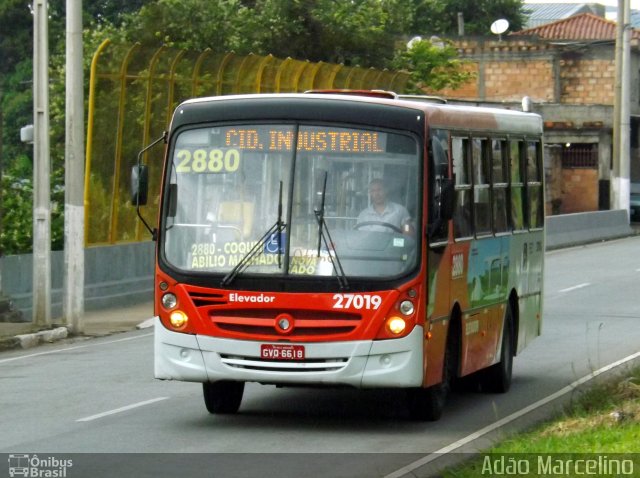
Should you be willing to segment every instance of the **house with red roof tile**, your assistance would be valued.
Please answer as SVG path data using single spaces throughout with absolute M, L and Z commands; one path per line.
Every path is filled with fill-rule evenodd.
M 615 51 L 616 23 L 591 13 L 585 13 L 495 38 L 460 37 L 452 40 L 462 57 L 469 61 L 468 68 L 475 73 L 475 79 L 457 89 L 434 92 L 448 98 L 450 102 L 474 103 L 520 109 L 522 97 L 527 96 L 532 100 L 534 112 L 541 114 L 544 121 L 546 142 L 545 161 L 547 176 L 547 214 L 591 211 L 609 208 L 612 159 L 613 113 L 615 90 Z M 631 181 L 640 183 L 640 30 L 633 29 L 631 33 L 631 107 Z

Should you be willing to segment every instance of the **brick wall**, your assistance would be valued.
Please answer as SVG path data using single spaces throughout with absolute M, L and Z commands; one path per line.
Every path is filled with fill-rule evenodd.
M 507 40 L 502 42 L 478 40 L 463 40 L 454 43 L 463 58 L 471 62 L 466 70 L 476 72 L 476 77 L 468 83 L 457 89 L 450 89 L 428 92 L 451 98 L 486 101 L 517 101 L 527 94 L 535 102 L 556 102 L 554 95 L 556 80 L 554 73 L 554 61 L 557 61 L 560 85 L 560 104 L 597 104 L 612 105 L 614 98 L 615 70 L 613 45 L 608 49 L 600 48 L 597 53 L 590 52 L 583 55 L 571 53 L 572 57 L 554 45 L 533 40 Z
M 614 104 L 615 66 L 613 59 L 609 60 L 596 60 L 571 59 L 560 61 L 562 89 L 561 102 L 567 104 Z
M 511 60 L 493 61 L 485 63 L 485 99 L 490 101 L 497 100 L 511 100 L 520 101 L 524 95 L 530 96 L 535 101 L 552 101 L 554 96 L 553 66 L 551 61 L 544 60 Z
M 478 63 L 473 62 L 463 66 L 463 70 L 474 74 L 475 79 L 472 80 L 462 85 L 455 90 L 447 88 L 439 91 L 427 91 L 427 94 L 431 94 L 446 97 L 444 98 L 474 99 L 479 97 L 478 83 L 479 67 Z

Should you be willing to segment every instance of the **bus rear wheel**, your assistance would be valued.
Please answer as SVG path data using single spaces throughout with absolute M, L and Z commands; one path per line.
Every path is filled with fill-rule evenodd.
M 210 382 L 203 383 L 203 394 L 206 408 L 210 414 L 233 414 L 237 412 L 240 406 L 244 390 L 244 382 L 222 381 L 210 383 Z

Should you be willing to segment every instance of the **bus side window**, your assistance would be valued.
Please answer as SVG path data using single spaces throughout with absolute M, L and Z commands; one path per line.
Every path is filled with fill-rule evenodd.
M 526 141 L 527 186 L 527 190 L 529 209 L 529 227 L 533 229 L 543 227 L 544 217 L 544 206 L 542 182 L 541 151 L 541 143 L 538 141 Z
M 470 168 L 470 160 L 469 139 L 462 137 L 452 137 L 452 156 L 453 172 L 455 180 L 455 201 L 453 218 L 454 236 L 457 239 L 471 237 L 473 233 L 472 222 L 472 204 Z
M 482 138 L 472 138 L 472 145 L 473 175 L 474 201 L 474 217 L 475 231 L 477 235 L 482 235 L 491 234 L 490 182 L 490 176 L 489 172 L 490 162 L 490 142 L 486 139 Z
M 510 178 L 511 212 L 511 222 L 514 231 L 522 231 L 525 227 L 525 199 L 524 192 L 525 192 L 523 179 L 521 155 L 524 143 L 520 140 L 512 140 L 509 142 L 510 150 Z
M 508 207 L 507 200 L 507 170 L 506 166 L 507 148 L 507 144 L 506 140 L 500 139 L 494 139 L 491 141 L 492 155 L 492 170 L 493 216 L 494 233 L 506 232 L 508 229 L 507 211 Z

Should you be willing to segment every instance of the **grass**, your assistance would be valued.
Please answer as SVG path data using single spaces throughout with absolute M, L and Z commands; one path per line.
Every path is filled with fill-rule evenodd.
M 599 457 L 633 453 L 636 455 L 617 455 L 615 459 L 628 459 L 634 462 L 633 474 L 621 473 L 619 476 L 640 476 L 640 366 L 623 377 L 619 377 L 593 386 L 570 405 L 560 417 L 545 423 L 528 432 L 515 436 L 500 443 L 483 453 L 481 457 L 457 467 L 446 470 L 441 476 L 448 478 L 467 478 L 502 474 L 506 476 L 589 476 L 585 469 L 577 468 L 557 468 L 560 474 L 539 473 L 540 469 L 535 466 L 535 461 L 548 454 L 567 463 L 571 459 L 595 459 Z M 506 456 L 514 460 L 527 459 L 532 464 L 529 468 L 525 467 L 512 473 L 498 473 L 489 466 L 500 456 Z M 598 473 L 590 476 L 618 476 L 616 473 L 608 474 L 611 469 L 598 467 Z

